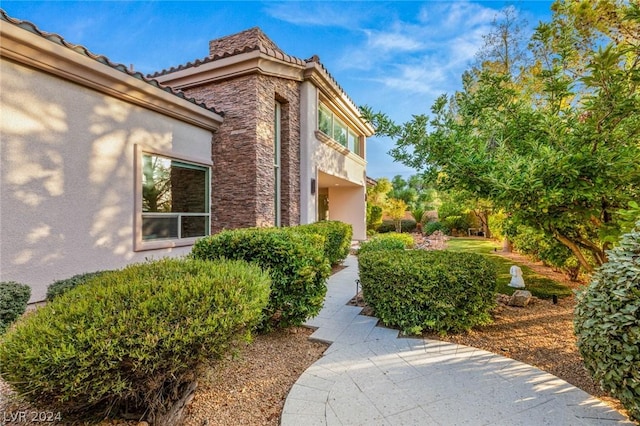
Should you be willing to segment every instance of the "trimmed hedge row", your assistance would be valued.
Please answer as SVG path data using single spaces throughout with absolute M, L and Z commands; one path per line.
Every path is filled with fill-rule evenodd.
M 401 251 L 392 251 L 372 251 L 359 254 L 359 269 L 364 298 L 367 304 L 372 307 L 376 315 L 385 325 L 397 327 L 407 334 L 417 334 L 425 330 L 432 330 L 441 333 L 465 331 L 477 325 L 487 324 L 492 320 L 488 312 L 495 305 L 496 267 L 489 259 L 479 254 L 442 251 L 427 251 L 417 250 Z
M 379 234 L 374 236 L 369 240 L 360 244 L 360 248 L 357 254 L 365 253 L 370 251 L 389 250 L 403 250 L 409 248 L 413 248 L 414 244 L 413 236 L 406 234 L 401 234 L 392 232 L 385 234 Z
M 330 273 L 330 266 L 325 254 L 325 238 L 320 235 L 297 231 L 293 228 L 249 228 L 247 229 L 229 230 L 198 240 L 192 249 L 191 256 L 196 259 L 213 260 L 224 258 L 231 259 L 240 259 L 256 263 L 269 272 L 272 280 L 272 289 L 269 302 L 264 311 L 264 318 L 260 328 L 265 330 L 274 327 L 285 327 L 293 325 L 300 325 L 308 318 L 317 315 L 322 308 L 326 291 L 326 281 Z
M 324 252 L 331 265 L 335 265 L 345 260 L 349 253 L 353 234 L 352 226 L 348 224 L 338 221 L 321 221 L 312 224 L 302 225 L 290 228 L 299 232 L 317 234 L 324 236 L 325 240 L 324 247 Z
M 395 232 L 396 230 L 395 222 L 392 220 L 384 220 L 381 225 L 378 226 L 376 230 L 379 233 L 384 233 Z M 415 231 L 417 227 L 417 221 L 410 219 L 405 219 L 401 221 L 401 232 L 405 233 L 409 233 Z
M 35 405 L 61 411 L 67 416 L 92 414 L 99 416 L 135 413 L 155 424 L 175 424 L 175 409 L 189 392 L 193 392 L 199 368 L 210 359 L 220 357 L 236 339 L 248 333 L 261 318 L 261 313 L 268 300 L 270 278 L 259 267 L 239 261 L 208 262 L 196 260 L 163 259 L 155 262 L 132 265 L 120 271 L 106 272 L 63 294 L 21 321 L 3 337 L 0 347 L 0 375 L 22 395 Z
M 16 282 L 11 281 L 7 282 L 0 282 L 0 335 L 17 319 L 25 312 L 27 304 L 31 295 L 31 290 L 29 286 Z

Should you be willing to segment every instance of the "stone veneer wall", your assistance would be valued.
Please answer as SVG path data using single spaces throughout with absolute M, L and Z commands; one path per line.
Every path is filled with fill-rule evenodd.
M 282 103 L 281 164 L 281 225 L 286 226 L 298 224 L 300 216 L 299 199 L 300 132 L 299 115 L 300 105 L 299 82 L 256 74 L 252 74 L 228 80 L 217 82 L 185 90 L 185 94 L 225 113 L 223 124 L 213 137 L 212 156 L 212 233 L 224 229 L 257 226 L 274 226 L 274 220 L 274 105 L 276 100 Z

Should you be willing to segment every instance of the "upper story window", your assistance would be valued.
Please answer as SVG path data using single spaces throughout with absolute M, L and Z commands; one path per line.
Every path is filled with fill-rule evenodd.
M 140 250 L 193 244 L 195 238 L 210 235 L 210 167 L 159 154 L 142 152 L 139 156 L 138 202 L 136 248 Z
M 322 103 L 319 103 L 318 129 L 351 151 L 359 155 L 360 155 L 360 137 L 352 130 L 330 110 L 327 106 Z

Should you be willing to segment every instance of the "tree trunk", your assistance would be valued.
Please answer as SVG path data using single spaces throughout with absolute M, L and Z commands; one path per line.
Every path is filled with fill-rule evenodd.
M 512 245 L 508 237 L 504 237 L 503 242 L 503 250 L 501 250 L 505 253 L 511 253 L 512 251 Z
M 185 384 L 182 388 L 177 398 L 168 407 L 161 407 L 161 409 L 155 412 L 151 412 L 147 417 L 148 422 L 155 426 L 176 426 L 182 424 L 184 410 L 193 398 L 198 384 L 197 380 Z
M 594 269 L 588 262 L 584 255 L 576 243 L 572 241 L 568 238 L 554 231 L 554 235 L 556 239 L 571 250 L 578 260 L 580 264 L 587 273 L 592 273 Z

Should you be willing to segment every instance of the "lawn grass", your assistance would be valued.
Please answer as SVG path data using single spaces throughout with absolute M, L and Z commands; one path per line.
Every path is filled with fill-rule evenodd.
M 515 264 L 521 268 L 526 287 L 533 295 L 539 298 L 548 299 L 555 295 L 561 298 L 566 297 L 572 294 L 572 290 L 564 284 L 543 276 L 537 274 L 527 266 L 494 254 L 495 250 L 502 250 L 501 244 L 495 241 L 486 239 L 464 238 L 452 238 L 447 241 L 447 249 L 453 251 L 470 252 L 477 253 L 489 256 L 493 260 L 497 267 L 497 292 L 511 295 L 516 289 L 508 286 L 511 280 L 510 267 Z

